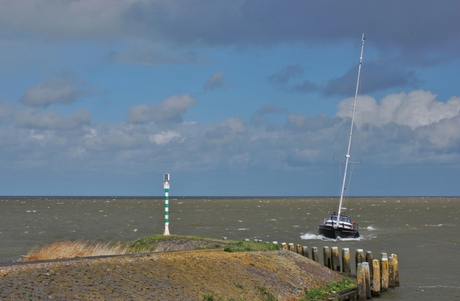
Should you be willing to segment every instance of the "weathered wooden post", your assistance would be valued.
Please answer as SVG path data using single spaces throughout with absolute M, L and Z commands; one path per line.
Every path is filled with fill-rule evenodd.
M 291 251 L 295 251 L 294 244 L 295 243 L 289 243 L 288 245 L 288 249 Z
M 303 246 L 302 248 L 302 252 L 303 256 L 307 257 L 308 259 L 309 257 L 308 247 L 307 246 Z
M 365 271 L 365 279 L 366 293 L 366 297 L 367 299 L 371 299 L 371 289 L 370 274 L 369 263 L 367 262 L 362 262 L 362 266 Z
M 349 248 L 343 248 L 342 251 L 342 272 L 347 273 L 351 273 L 350 260 L 350 255 Z
M 397 254 L 394 254 L 394 253 L 390 255 L 393 257 L 394 265 L 395 283 L 395 286 L 398 287 L 400 286 L 399 279 L 399 269 L 398 258 Z
M 296 245 L 297 251 L 297 253 L 301 255 L 303 255 L 303 250 L 301 245 L 299 244 Z
M 356 275 L 358 291 L 358 299 L 363 300 L 367 299 L 366 298 L 366 273 L 362 263 L 358 263 L 357 266 Z
M 395 273 L 394 264 L 394 260 L 393 256 L 389 256 L 388 259 L 388 263 L 389 277 L 388 284 L 389 288 L 395 288 Z
M 372 289 L 372 295 L 375 296 L 380 296 L 381 286 L 380 269 L 380 265 L 378 260 L 377 259 L 373 259 L 372 262 L 373 270 Z
M 324 246 L 323 248 L 323 252 L 324 266 L 331 268 L 331 255 L 330 248 L 328 246 Z
M 319 262 L 318 250 L 317 247 L 312 247 L 312 260 L 313 260 L 317 262 Z
M 388 289 L 388 276 L 389 278 L 388 272 L 389 274 L 388 265 L 388 260 L 387 253 L 381 253 L 381 260 L 380 264 L 381 274 L 381 290 L 384 291 Z
M 357 249 L 356 252 L 355 257 L 355 261 L 356 265 L 355 267 L 357 272 L 357 266 L 360 262 L 361 263 L 365 261 L 363 250 L 364 249 Z
M 340 263 L 340 259 L 338 247 L 335 246 L 331 248 L 331 260 L 332 270 L 336 271 L 340 271 L 341 269 Z
M 365 261 L 368 262 L 369 266 L 369 271 L 371 280 L 373 277 L 373 266 L 372 262 L 373 260 L 373 256 L 371 251 L 367 251 L 366 253 L 366 257 Z
M 282 242 L 281 245 L 283 250 L 287 250 L 287 244 L 284 242 Z

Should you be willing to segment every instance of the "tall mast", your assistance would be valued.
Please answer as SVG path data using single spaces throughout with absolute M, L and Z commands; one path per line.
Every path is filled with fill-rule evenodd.
M 354 99 L 351 122 L 349 138 L 347 152 L 345 158 L 345 166 L 340 198 L 337 218 L 335 226 L 338 226 L 339 221 L 342 214 L 342 205 L 346 187 L 346 183 L 348 167 L 349 163 L 352 138 L 354 123 L 355 114 L 358 95 L 359 89 L 361 70 L 363 57 L 365 37 L 364 39 L 364 32 L 362 35 L 362 43 L 361 52 L 359 60 L 358 73 Z

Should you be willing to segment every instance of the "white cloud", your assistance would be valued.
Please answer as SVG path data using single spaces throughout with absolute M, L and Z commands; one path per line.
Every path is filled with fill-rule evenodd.
M 40 142 L 45 140 L 46 136 L 43 134 L 37 134 L 36 135 L 35 130 L 31 130 L 30 133 L 30 138 L 34 140 L 40 141 Z
M 122 128 L 121 129 L 113 127 L 109 129 L 100 136 L 105 148 L 113 150 L 130 149 L 138 147 L 142 147 L 142 142 L 145 138 L 135 132 L 130 131 Z
M 203 89 L 206 91 L 207 90 L 212 90 L 220 88 L 227 88 L 228 85 L 225 80 L 225 74 L 223 71 L 219 71 L 211 76 L 204 85 Z
M 146 123 L 151 121 L 152 120 L 151 113 L 152 108 L 148 106 L 145 104 L 141 104 L 130 108 L 130 110 L 129 115 L 127 119 L 128 122 L 133 123 Z
M 65 80 L 57 78 L 48 78 L 43 82 L 34 87 L 27 90 L 21 98 L 20 101 L 24 104 L 28 106 L 32 106 L 36 107 L 41 106 L 46 106 L 57 103 L 62 104 L 70 104 L 76 102 L 82 96 L 82 92 L 77 89 L 76 87 Z
M 451 118 L 447 118 L 435 123 L 430 126 L 422 128 L 417 133 L 420 138 L 427 138 L 433 144 L 435 148 L 441 149 L 448 150 L 452 148 L 457 149 L 460 147 L 460 115 L 456 115 L 455 117 Z
M 304 115 L 293 113 L 291 114 L 289 114 L 286 118 L 288 122 L 288 123 L 292 124 L 296 127 L 300 127 L 306 120 L 306 116 Z
M 29 108 L 15 112 L 6 108 L 16 115 L 15 123 L 3 125 L 0 129 L 3 155 L 14 166 L 25 168 L 36 166 L 37 162 L 42 166 L 61 168 L 64 163 L 67 170 L 99 170 L 145 172 L 153 168 L 180 171 L 216 171 L 227 170 L 241 172 L 297 171 L 311 170 L 312 165 L 330 164 L 333 158 L 342 156 L 345 144 L 336 144 L 336 138 L 341 135 L 346 136 L 348 129 L 347 124 L 343 118 L 348 116 L 350 109 L 344 100 L 335 117 L 319 116 L 313 118 L 299 113 L 284 113 L 286 118 L 284 124 L 254 125 L 239 117 L 233 117 L 214 124 L 203 124 L 196 122 L 175 123 L 173 130 L 164 123 L 156 124 L 155 110 L 164 114 L 166 120 L 177 120 L 195 101 L 189 95 L 170 97 L 159 104 L 151 106 L 143 105 L 131 110 L 131 117 L 144 123 L 90 123 L 89 113 L 82 111 L 64 117 L 54 112 Z M 362 107 L 365 103 L 365 110 L 360 108 L 358 119 L 361 123 L 358 133 L 361 151 L 359 158 L 366 162 L 376 162 L 385 166 L 399 164 L 430 162 L 457 163 L 459 159 L 460 134 L 459 98 L 453 98 L 445 103 L 437 101 L 432 93 L 420 91 L 415 91 L 407 94 L 392 94 L 385 97 L 379 103 L 370 97 L 360 98 Z M 409 112 L 426 112 L 403 118 L 404 107 Z
M 368 123 L 380 126 L 393 122 L 399 125 L 407 126 L 414 130 L 415 129 L 429 125 L 458 116 L 460 112 L 460 98 L 454 97 L 444 103 L 436 100 L 436 95 L 426 91 L 419 90 L 408 93 L 391 94 L 381 99 L 378 104 L 374 98 L 367 96 L 360 97 L 358 105 L 356 122 L 359 124 Z M 339 110 L 336 116 L 343 117 L 351 117 L 351 109 L 350 105 L 353 99 L 346 99 L 339 104 Z
M 221 126 L 225 127 L 231 130 L 232 132 L 237 133 L 241 133 L 246 131 L 246 126 L 244 122 L 241 118 L 229 118 L 221 123 Z
M 76 148 L 71 148 L 70 151 L 71 156 L 78 158 L 83 157 L 87 153 L 85 148 L 81 147 L 74 147 Z
M 161 103 L 150 106 L 143 104 L 132 107 L 127 120 L 129 123 L 138 124 L 150 122 L 154 122 L 159 124 L 180 123 L 183 121 L 183 114 L 191 107 L 197 103 L 194 98 L 187 94 L 175 95 L 165 99 Z
M 164 131 L 150 136 L 149 139 L 150 141 L 159 145 L 163 145 L 167 144 L 173 140 L 177 140 L 181 138 L 181 134 L 176 131 Z
M 85 110 L 80 110 L 75 112 L 69 116 L 64 117 L 59 115 L 53 111 L 46 111 L 42 112 L 41 110 L 28 108 L 21 111 L 17 114 L 15 122 L 16 126 L 21 127 L 35 129 L 65 130 L 73 130 L 89 124 L 91 121 L 91 117 L 89 112 Z

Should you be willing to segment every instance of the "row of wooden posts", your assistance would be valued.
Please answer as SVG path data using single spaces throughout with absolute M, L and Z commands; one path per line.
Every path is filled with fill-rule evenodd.
M 364 253 L 363 249 L 357 249 L 355 256 L 355 265 L 356 277 L 358 285 L 358 299 L 369 299 L 373 296 L 379 296 L 381 293 L 389 288 L 394 288 L 399 286 L 399 275 L 398 258 L 396 254 L 387 255 L 387 253 L 381 253 L 381 260 L 374 259 L 371 251 Z M 323 262 L 325 266 L 335 271 L 351 274 L 351 270 L 350 253 L 349 248 L 343 248 L 342 251 L 341 261 L 340 259 L 338 247 L 333 247 L 323 246 Z M 299 244 L 295 245 L 292 243 L 282 243 L 281 247 L 286 250 L 290 250 L 309 258 L 319 263 L 318 248 L 312 246 L 311 257 L 307 246 L 303 246 Z

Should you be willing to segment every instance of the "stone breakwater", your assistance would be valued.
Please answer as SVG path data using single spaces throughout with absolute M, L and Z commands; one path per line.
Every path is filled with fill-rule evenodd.
M 279 300 L 299 300 L 304 294 L 304 289 L 323 286 L 332 281 L 339 281 L 342 276 L 315 262 L 290 251 L 234 252 L 225 252 L 221 250 L 196 250 L 191 251 L 158 253 L 57 261 L 49 262 L 41 262 L 0 267 L 0 300 L 7 300 L 203 300 L 204 296 L 212 296 L 216 299 L 228 300 L 232 298 L 236 300 L 262 300 L 265 294 L 270 293 Z

